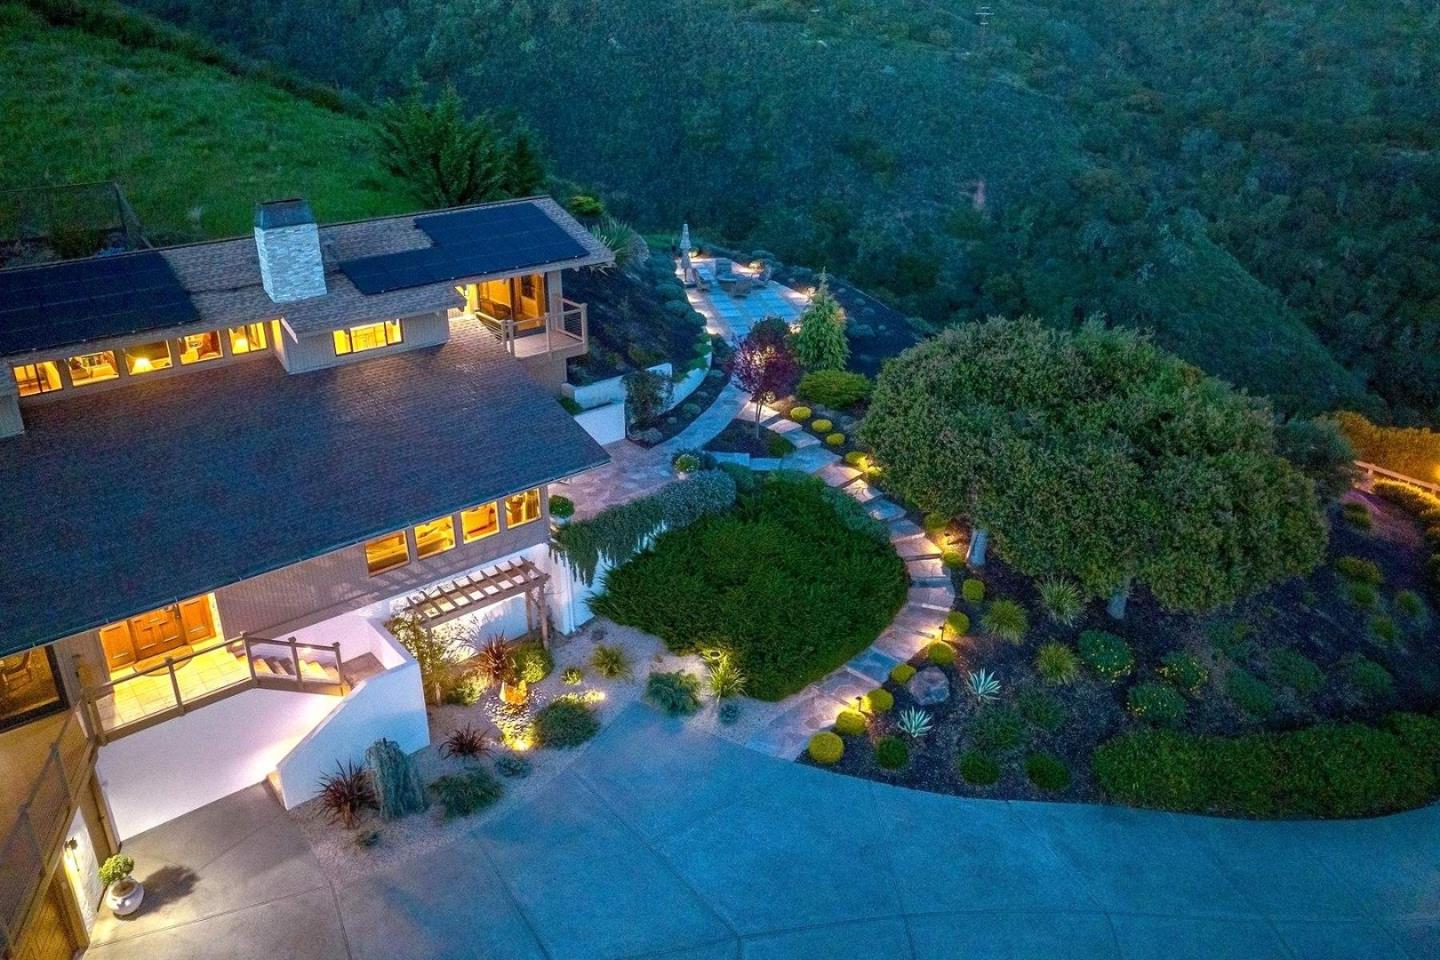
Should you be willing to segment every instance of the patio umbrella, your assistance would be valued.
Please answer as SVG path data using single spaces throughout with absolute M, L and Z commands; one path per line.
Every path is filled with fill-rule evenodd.
M 681 266 L 682 282 L 693 285 L 695 278 L 694 271 L 690 256 L 690 236 L 688 223 L 683 223 L 680 240 L 681 254 L 680 264 Z

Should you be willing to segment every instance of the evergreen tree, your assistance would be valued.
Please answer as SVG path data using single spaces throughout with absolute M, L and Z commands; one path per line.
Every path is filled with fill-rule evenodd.
M 430 206 L 452 206 L 506 198 L 519 173 L 530 176 L 538 160 L 527 140 L 522 159 L 515 145 L 507 144 L 489 115 L 483 113 L 466 120 L 461 99 L 453 86 L 447 86 L 432 105 L 423 101 L 418 92 L 401 101 L 390 101 L 381 111 L 376 132 L 380 144 L 382 160 L 388 170 L 410 184 L 423 204 Z
M 826 278 L 822 275 L 820 284 L 810 304 L 800 317 L 799 328 L 794 337 L 794 352 L 799 363 L 807 371 L 844 369 L 849 356 L 849 345 L 845 330 L 846 320 L 842 308 L 829 290 Z
M 504 182 L 505 192 L 512 197 L 521 197 L 533 195 L 542 191 L 546 177 L 544 162 L 534 142 L 534 135 L 527 129 L 520 126 L 509 145 Z

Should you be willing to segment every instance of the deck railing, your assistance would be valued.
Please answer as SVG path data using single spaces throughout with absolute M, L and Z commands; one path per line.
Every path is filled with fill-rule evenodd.
M 79 710 L 74 708 L 68 715 L 49 745 L 45 758 L 17 812 L 16 821 L 0 839 L 0 956 L 11 957 L 21 930 L 41 891 L 49 858 L 65 835 L 77 800 L 93 767 L 95 747 Z M 14 771 L 8 771 L 7 776 L 19 775 Z
M 475 317 L 495 334 L 512 356 L 533 356 L 550 353 L 563 348 L 586 345 L 588 341 L 588 312 L 585 304 L 562 299 L 562 308 L 559 312 L 548 313 L 538 318 L 499 318 L 482 311 L 476 311 Z M 542 325 L 540 329 L 520 330 L 522 326 L 534 324 L 537 319 Z
M 1363 461 L 1355 461 L 1356 466 L 1361 470 L 1368 482 L 1378 476 L 1393 480 L 1423 489 L 1440 496 L 1440 484 L 1432 483 L 1381 467 L 1375 464 Z
M 350 687 L 343 673 L 339 644 L 320 645 L 297 642 L 294 638 L 281 640 L 244 635 L 220 642 L 173 657 L 129 675 L 85 689 L 84 704 L 97 742 L 103 744 L 248 690 L 258 688 L 344 696 Z M 195 677 L 178 672 L 202 656 L 218 651 L 227 670 L 202 676 L 203 670 L 193 667 Z M 234 657 L 233 665 L 224 657 Z

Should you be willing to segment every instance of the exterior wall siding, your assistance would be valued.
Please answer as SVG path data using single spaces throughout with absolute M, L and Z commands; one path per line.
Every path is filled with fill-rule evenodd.
M 401 318 L 403 342 L 383 347 L 344 355 L 336 355 L 332 333 L 328 331 L 295 339 L 289 337 L 288 330 L 280 355 L 286 370 L 293 374 L 328 368 L 349 363 L 362 362 L 405 351 L 444 344 L 449 338 L 449 323 L 445 312 L 434 312 Z M 377 318 L 374 322 L 390 318 Z
M 0 438 L 14 436 L 23 432 L 24 425 L 17 397 L 13 392 L 8 394 L 0 394 Z

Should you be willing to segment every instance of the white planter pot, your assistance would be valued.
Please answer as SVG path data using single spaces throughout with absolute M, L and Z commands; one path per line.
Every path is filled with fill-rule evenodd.
M 132 879 L 111 885 L 106 894 L 106 904 L 116 916 L 127 916 L 135 912 L 140 906 L 144 897 L 144 889 L 143 884 Z

